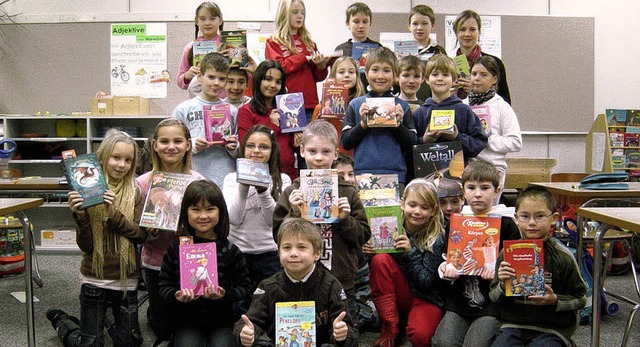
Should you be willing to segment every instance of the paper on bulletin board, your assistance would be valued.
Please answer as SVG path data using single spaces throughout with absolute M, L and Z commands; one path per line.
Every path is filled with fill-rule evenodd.
M 272 35 L 267 33 L 247 32 L 246 36 L 247 38 L 247 45 L 249 54 L 254 60 L 258 64 L 266 59 L 265 55 L 266 49 L 266 40 Z
M 593 171 L 602 172 L 604 163 L 606 144 L 606 133 L 594 132 L 592 135 L 592 150 L 591 167 Z
M 112 95 L 142 96 L 149 98 L 167 98 L 167 83 L 171 81 L 170 74 L 167 70 L 167 23 L 123 23 L 111 25 L 111 59 L 110 82 Z
M 394 42 L 397 41 L 409 41 L 414 40 L 412 33 L 408 32 L 381 32 L 380 34 L 379 41 L 381 45 L 388 48 L 393 51 L 395 51 Z M 437 43 L 437 33 L 430 33 L 430 37 L 432 41 Z
M 501 16 L 481 16 L 482 23 L 480 36 L 478 41 L 483 52 L 501 58 Z M 453 30 L 453 23 L 457 16 L 453 15 L 447 15 L 445 18 L 445 49 L 450 56 L 455 57 L 455 53 L 459 46 L 456 36 Z

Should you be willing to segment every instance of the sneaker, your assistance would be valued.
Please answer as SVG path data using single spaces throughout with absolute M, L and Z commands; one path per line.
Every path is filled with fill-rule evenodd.
M 51 309 L 47 310 L 46 315 L 47 318 L 51 323 L 54 328 L 56 327 L 58 321 L 63 318 L 68 317 L 68 314 L 64 311 L 58 308 L 49 308 Z

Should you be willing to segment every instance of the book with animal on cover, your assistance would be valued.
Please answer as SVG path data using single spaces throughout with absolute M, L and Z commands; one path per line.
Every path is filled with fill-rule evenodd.
M 454 134 L 455 116 L 455 110 L 451 109 L 452 110 L 432 110 L 430 117 L 429 131 L 439 131 L 445 134 Z
M 276 95 L 276 103 L 277 109 L 280 115 L 280 127 L 282 133 L 298 132 L 303 131 L 306 126 L 306 115 L 304 107 L 304 102 L 303 93 L 298 92 L 296 93 L 291 93 Z
M 64 172 L 68 183 L 72 191 L 77 191 L 83 199 L 80 209 L 85 209 L 89 207 L 104 203 L 104 193 L 109 189 L 104 175 L 102 169 L 100 162 L 95 153 L 87 153 L 63 160 L 64 168 Z
M 357 42 L 353 42 L 352 51 L 352 57 L 356 62 L 361 73 L 365 73 L 365 68 L 368 52 L 380 46 L 374 43 Z
M 454 269 L 458 271 L 460 275 L 474 275 L 479 276 L 485 273 L 493 273 L 495 269 L 500 239 L 501 216 L 497 215 L 465 215 L 457 213 L 452 213 L 450 221 L 450 229 L 448 243 L 446 267 Z
M 316 347 L 316 322 L 315 301 L 298 301 L 296 302 L 276 302 L 275 323 L 275 336 L 276 346 L 291 346 L 291 342 L 296 342 L 297 346 L 312 347 Z
M 400 205 L 396 205 L 380 206 L 366 206 L 365 211 L 372 234 L 370 242 L 374 247 L 376 253 L 397 253 L 403 251 L 394 248 L 395 238 L 403 233 L 402 222 L 402 211 Z
M 523 239 L 519 240 L 503 240 L 503 247 L 504 261 L 509 263 L 516 273 L 516 278 L 505 280 L 504 287 L 506 296 L 520 296 L 524 297 L 532 295 L 544 295 L 545 291 L 544 258 L 543 240 L 539 239 Z
M 479 119 L 481 123 L 482 127 L 484 131 L 487 136 L 491 135 L 492 130 L 491 123 L 491 116 L 490 107 L 485 104 L 483 105 L 475 105 L 470 107 Z
M 320 115 L 321 118 L 332 118 L 343 119 L 349 102 L 349 90 L 348 86 L 340 84 L 336 84 L 334 79 L 327 79 L 323 84 L 323 90 Z
M 205 126 L 205 137 L 210 144 L 223 144 L 227 143 L 227 139 L 232 133 L 232 118 L 229 104 L 225 103 L 218 103 L 220 104 L 204 105 L 203 108 L 203 115 Z
M 236 182 L 254 186 L 267 187 L 271 184 L 271 175 L 270 175 L 268 163 L 258 162 L 244 158 L 238 158 L 236 162 Z
M 304 203 L 302 207 L 302 217 L 314 223 L 338 223 L 338 216 L 339 212 L 338 207 L 338 175 L 336 170 L 332 169 L 317 169 L 315 170 L 300 170 L 300 189 L 303 193 Z
M 198 68 L 200 63 L 206 54 L 218 51 L 218 43 L 211 40 L 206 40 L 198 39 L 193 42 L 192 49 L 193 53 L 192 66 L 197 66 Z
M 183 174 L 158 171 L 154 171 L 151 176 L 151 181 L 144 205 L 143 211 L 139 225 L 143 227 L 160 229 L 161 230 L 176 231 L 178 224 L 182 199 L 185 190 L 190 183 L 195 180 L 194 176 Z
M 464 157 L 462 149 L 462 143 L 458 141 L 442 142 L 421 144 L 413 146 L 414 171 L 416 177 L 426 177 L 437 171 L 443 174 L 448 171 L 449 176 L 454 177 L 461 178 L 464 167 Z
M 366 98 L 365 102 L 369 107 L 369 111 L 365 119 L 365 121 L 368 127 L 396 127 L 400 124 L 400 120 L 392 114 L 395 112 L 395 99 L 392 97 L 375 97 L 373 98 Z
M 230 31 L 221 31 L 222 50 L 230 50 L 228 58 L 230 67 L 245 67 L 249 65 L 249 58 L 247 50 L 247 43 L 246 30 L 234 30 Z
M 192 289 L 195 295 L 199 296 L 203 294 L 206 287 L 210 285 L 218 287 L 217 259 L 216 242 L 204 242 L 206 243 L 186 244 L 179 245 L 180 284 L 180 289 Z
M 367 174 L 356 175 L 356 180 L 359 196 L 364 206 L 375 206 L 394 205 L 399 203 L 400 199 L 400 189 L 397 174 Z

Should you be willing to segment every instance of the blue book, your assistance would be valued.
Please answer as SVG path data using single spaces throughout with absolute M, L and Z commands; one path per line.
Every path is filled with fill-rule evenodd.
M 65 176 L 72 190 L 77 192 L 82 196 L 83 200 L 80 209 L 85 209 L 89 207 L 104 203 L 103 195 L 108 189 L 108 187 L 100 162 L 95 153 L 87 153 L 63 160 Z
M 365 70 L 367 52 L 380 46 L 374 43 L 354 42 L 352 48 L 352 57 L 357 63 L 360 72 L 364 72 Z

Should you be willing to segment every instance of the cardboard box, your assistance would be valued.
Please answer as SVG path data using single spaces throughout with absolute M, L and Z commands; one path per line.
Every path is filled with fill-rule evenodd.
M 62 229 L 58 230 L 50 229 L 42 229 L 41 232 L 41 247 L 69 248 L 77 248 L 76 237 L 76 230 Z
M 507 170 L 504 188 L 513 189 L 525 189 L 529 184 L 529 182 L 550 182 L 551 170 L 556 164 L 556 158 L 507 158 Z
M 91 98 L 91 115 L 106 116 L 113 116 L 113 98 L 100 98 L 102 99 L 95 98 Z
M 149 115 L 149 99 L 144 97 L 134 96 L 113 96 L 113 115 L 118 116 L 126 116 L 130 115 L 134 116 L 141 115 Z

